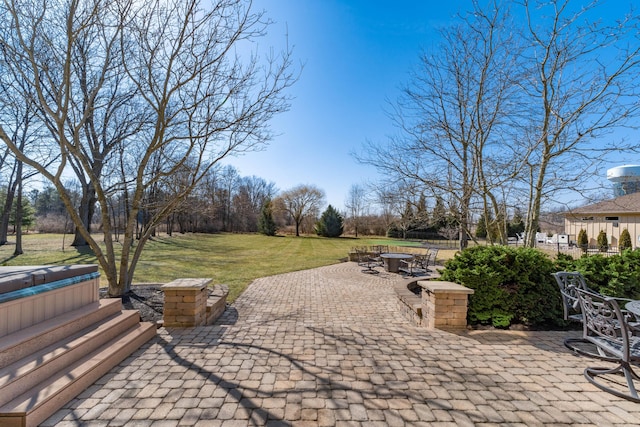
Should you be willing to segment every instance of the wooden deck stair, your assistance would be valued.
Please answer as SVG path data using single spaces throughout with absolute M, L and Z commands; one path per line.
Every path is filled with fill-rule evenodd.
M 36 426 L 118 364 L 156 334 L 156 325 L 148 322 L 141 322 L 137 311 L 130 310 L 122 311 L 121 299 L 105 299 L 12 334 L 0 340 L 0 425 L 4 427 L 23 427 Z

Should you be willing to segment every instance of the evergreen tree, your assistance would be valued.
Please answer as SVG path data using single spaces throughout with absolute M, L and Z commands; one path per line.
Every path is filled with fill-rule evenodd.
M 439 196 L 437 196 L 434 208 L 431 217 L 434 228 L 438 229 L 447 225 L 447 212 L 444 203 L 443 199 Z
M 577 241 L 578 246 L 584 251 L 582 252 L 586 252 L 588 248 L 588 237 L 586 231 L 582 228 L 578 234 Z
M 606 232 L 603 230 L 601 230 L 597 238 L 598 247 L 601 252 L 606 252 L 608 248 L 608 241 Z
M 429 215 L 427 209 L 426 197 L 423 192 L 421 194 L 416 207 L 415 220 L 415 227 L 420 229 L 424 229 L 429 227 Z
M 258 229 L 260 233 L 269 236 L 275 236 L 277 231 L 277 227 L 273 217 L 273 208 L 271 199 L 267 198 L 263 204 L 260 215 L 258 225 Z
M 621 252 L 626 249 L 630 249 L 632 248 L 632 244 L 631 237 L 629 231 L 625 228 L 620 235 L 618 247 L 620 252 Z
M 343 232 L 343 226 L 344 220 L 341 214 L 331 205 L 329 205 L 320 218 L 315 227 L 317 235 L 325 237 L 339 237 Z
M 35 210 L 33 206 L 29 200 L 25 197 L 23 197 L 21 202 L 22 208 L 21 225 L 27 229 L 27 230 L 33 226 L 35 222 Z M 10 212 L 9 213 L 9 224 L 13 226 L 15 231 L 16 222 L 17 202 L 14 202 Z M 3 205 L 6 197 L 6 189 L 2 189 L 0 192 L 0 201 Z
M 512 219 L 507 226 L 508 236 L 515 236 L 518 234 L 523 233 L 525 229 L 525 225 L 524 220 L 522 214 L 517 208 Z
M 475 236 L 478 238 L 486 238 L 487 236 L 487 221 L 486 221 L 484 213 L 480 216 L 476 227 Z

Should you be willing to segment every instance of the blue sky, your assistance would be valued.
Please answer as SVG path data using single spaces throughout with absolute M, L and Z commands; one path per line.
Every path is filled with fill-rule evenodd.
M 255 175 L 275 184 L 282 191 L 301 184 L 312 184 L 324 190 L 329 203 L 342 210 L 350 186 L 376 180 L 380 177 L 373 167 L 358 164 L 351 153 L 360 151 L 365 141 L 384 141 L 396 131 L 384 111 L 388 100 L 396 100 L 401 86 L 409 80 L 409 72 L 417 63 L 421 51 L 436 45 L 439 39 L 438 29 L 448 25 L 456 14 L 471 7 L 471 0 L 450 0 L 444 1 L 410 0 L 254 0 L 254 9 L 266 11 L 266 16 L 276 22 L 269 28 L 269 35 L 259 41 L 259 48 L 264 51 L 272 46 L 277 50 L 283 48 L 287 41 L 293 47 L 295 61 L 304 66 L 299 80 L 289 91 L 293 98 L 290 111 L 277 116 L 270 125 L 277 135 L 263 152 L 248 153 L 240 157 L 227 159 L 225 163 L 235 166 L 243 177 Z M 626 0 L 610 0 L 604 10 L 625 11 L 631 3 Z
M 272 45 L 277 49 L 285 45 L 287 33 L 297 64 L 304 64 L 299 80 L 290 90 L 293 99 L 290 111 L 276 117 L 270 125 L 277 135 L 264 151 L 251 153 L 225 161 L 236 167 L 242 176 L 254 175 L 276 183 L 280 190 L 286 190 L 300 184 L 312 184 L 324 190 L 329 203 L 341 209 L 351 185 L 376 180 L 378 176 L 374 168 L 358 164 L 350 153 L 359 150 L 366 140 L 380 141 L 395 131 L 384 112 L 386 100 L 395 98 L 401 84 L 407 80 L 410 69 L 417 62 L 421 47 L 433 43 L 439 27 L 447 24 L 452 16 L 469 1 L 451 0 L 444 2 L 419 1 L 305 0 L 254 0 L 254 8 L 266 10 L 267 16 L 275 22 L 270 28 L 268 37 L 259 42 L 261 46 Z

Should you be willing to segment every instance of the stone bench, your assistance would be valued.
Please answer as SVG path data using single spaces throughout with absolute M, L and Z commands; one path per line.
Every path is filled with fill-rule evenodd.
M 213 324 L 225 310 L 228 293 L 228 285 L 218 285 L 209 290 L 212 279 L 200 278 L 184 278 L 175 280 L 161 287 L 164 293 L 163 326 L 168 327 L 193 327 Z
M 394 290 L 398 299 L 398 308 L 406 318 L 412 321 L 417 326 L 421 326 L 423 321 L 422 304 L 421 297 L 412 291 L 411 288 L 418 286 L 415 280 L 413 282 L 401 283 L 394 285 Z

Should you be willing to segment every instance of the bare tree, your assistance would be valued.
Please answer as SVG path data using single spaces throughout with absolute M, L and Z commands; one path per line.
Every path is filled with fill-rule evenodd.
M 402 191 L 401 187 L 396 185 L 388 186 L 383 184 L 374 187 L 374 198 L 380 210 L 380 216 L 382 220 L 384 231 L 387 232 L 389 228 L 400 214 L 402 207 L 401 199 L 400 195 Z
M 248 232 L 253 232 L 258 231 L 258 220 L 263 206 L 266 200 L 270 200 L 275 196 L 277 191 L 274 182 L 269 183 L 265 180 L 255 176 L 245 177 L 240 178 L 238 188 L 233 200 L 233 214 L 236 218 L 236 222 L 239 231 Z
M 265 34 L 266 24 L 261 13 L 254 13 L 246 2 L 239 0 L 218 0 L 205 7 L 199 0 L 116 0 L 109 2 L 97 0 L 60 2 L 41 0 L 16 3 L 4 0 L 0 17 L 0 62 L 31 84 L 24 93 L 25 101 L 33 101 L 50 134 L 45 148 L 56 147 L 60 157 L 54 168 L 45 168 L 37 156 L 43 153 L 24 152 L 9 138 L 6 130 L 0 126 L 0 138 L 21 161 L 37 170 L 56 187 L 76 227 L 95 253 L 107 279 L 111 296 L 121 295 L 129 290 L 137 262 L 152 231 L 185 199 L 216 163 L 231 153 L 256 149 L 271 138 L 267 123 L 274 115 L 287 109 L 289 104 L 285 91 L 295 79 L 290 72 L 290 52 L 262 61 L 255 52 L 250 52 L 250 41 Z M 91 120 L 99 117 L 105 130 L 118 126 L 111 113 L 110 94 L 121 89 L 130 95 L 121 100 L 124 110 L 140 111 L 133 133 L 117 144 L 112 157 L 91 148 Z M 100 210 L 104 249 L 90 232 L 63 185 L 62 178 L 70 169 L 86 176 L 93 187 Z M 122 194 L 126 205 L 121 251 L 115 250 L 108 199 L 117 193 Z M 137 215 L 146 208 L 148 190 L 157 183 L 164 189 L 162 201 L 156 201 L 136 241 Z M 97 160 L 107 162 L 119 174 L 105 174 L 94 168 Z M 87 73 L 87 87 L 83 89 L 82 77 L 85 64 Z M 86 60 L 78 58 L 80 52 L 87 52 Z M 116 136 L 108 135 L 106 141 L 118 140 Z M 89 49 L 80 49 L 89 42 Z
M 470 232 L 473 201 L 492 199 L 491 191 L 517 172 L 519 163 L 510 161 L 516 155 L 500 149 L 507 127 L 513 93 L 513 65 L 508 52 L 514 48 L 509 29 L 509 16 L 500 5 L 493 3 L 490 11 L 484 12 L 475 1 L 474 9 L 457 24 L 443 30 L 440 49 L 422 54 L 418 68 L 389 114 L 401 133 L 383 144 L 368 143 L 359 159 L 377 167 L 393 180 L 403 182 L 403 186 L 417 195 L 440 196 L 454 209 L 460 233 L 460 248 L 466 247 Z
M 368 204 L 367 201 L 367 194 L 364 186 L 357 184 L 353 184 L 350 189 L 345 202 L 345 206 L 348 212 L 348 216 L 351 220 L 354 227 L 355 237 L 358 237 L 359 228 L 361 224 L 362 218 L 368 212 L 366 212 Z
M 530 124 L 524 137 L 533 149 L 528 159 L 527 187 L 530 193 L 525 233 L 528 245 L 535 246 L 535 233 L 538 229 L 542 202 L 561 190 L 579 191 L 585 181 L 595 174 L 599 163 L 608 153 L 626 151 L 632 152 L 639 148 L 638 143 L 624 144 L 620 141 L 610 144 L 603 142 L 602 137 L 623 124 L 638 112 L 638 69 L 640 58 L 638 16 L 629 15 L 607 25 L 599 17 L 597 8 L 607 7 L 596 0 L 576 11 L 571 9 L 574 4 L 567 0 L 555 0 L 547 2 L 541 11 L 539 4 L 524 0 L 522 3 L 528 18 L 527 38 L 531 46 L 524 57 L 526 69 L 530 71 L 521 88 L 528 98 Z
M 284 192 L 279 197 L 285 210 L 291 217 L 295 223 L 296 231 L 296 236 L 300 236 L 300 227 L 304 220 L 311 217 L 316 218 L 324 204 L 325 194 L 322 190 L 310 185 L 300 185 Z

